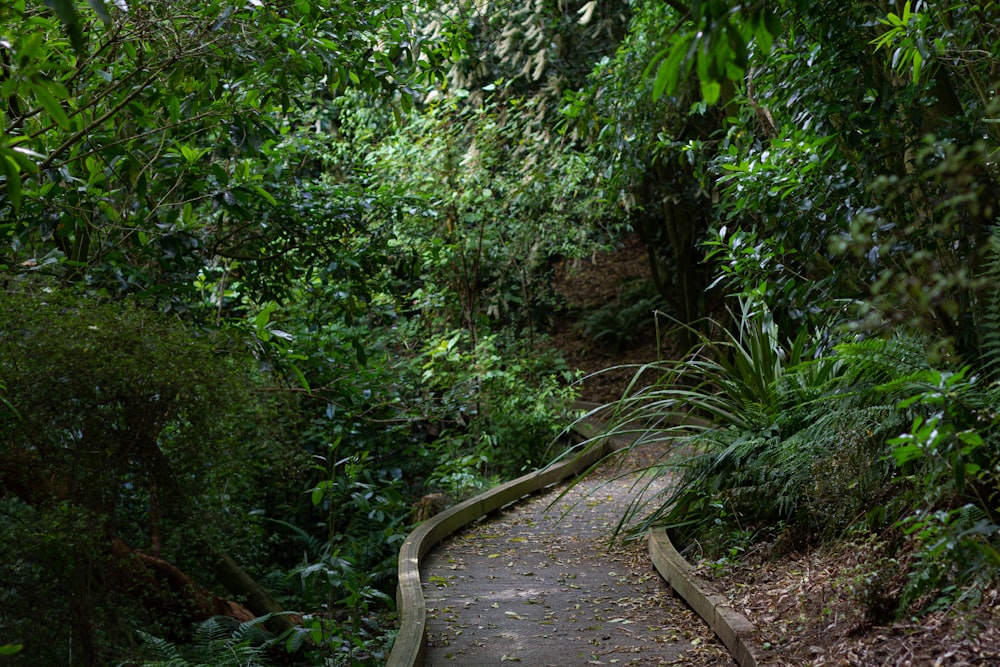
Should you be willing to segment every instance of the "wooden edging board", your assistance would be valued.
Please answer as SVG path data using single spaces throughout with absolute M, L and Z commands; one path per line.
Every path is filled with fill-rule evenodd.
M 385 667 L 422 667 L 426 648 L 426 608 L 420 580 L 420 560 L 436 544 L 459 529 L 487 514 L 569 477 L 585 471 L 607 453 L 610 445 L 606 443 L 588 447 L 576 455 L 513 480 L 454 506 L 426 520 L 410 533 L 402 545 L 398 559 L 398 574 L 397 605 L 400 621 L 399 631 Z
M 759 641 L 756 627 L 744 616 L 730 607 L 723 596 L 712 593 L 710 585 L 696 574 L 693 566 L 678 553 L 670 541 L 665 529 L 652 529 L 649 534 L 649 554 L 654 565 L 661 575 L 701 618 L 708 624 L 734 657 L 741 667 L 756 667 L 762 663 L 762 646 Z
M 600 416 L 608 407 L 592 403 L 578 402 L 573 406 L 587 413 L 570 427 L 573 433 L 584 440 L 582 452 L 539 470 L 525 475 L 456 505 L 428 519 L 410 533 L 402 545 L 398 559 L 397 609 L 399 613 L 400 628 L 385 667 L 423 667 L 426 648 L 426 608 L 420 579 L 420 561 L 436 544 L 456 531 L 491 512 L 590 468 L 615 447 L 611 439 L 601 439 L 598 443 L 588 447 L 586 443 L 601 431 Z M 672 547 L 663 530 L 662 538 L 650 534 L 650 555 L 661 574 L 713 628 L 743 667 L 756 667 L 756 661 L 745 643 L 731 645 L 727 638 L 731 635 L 737 640 L 752 630 L 738 623 L 729 626 L 712 620 L 718 615 L 725 620 L 731 610 L 718 608 L 715 604 L 696 606 L 681 590 L 701 590 L 694 586 L 686 587 L 680 582 L 684 574 L 693 570 Z M 657 563 L 675 562 L 668 552 L 676 553 L 676 560 L 688 566 L 662 567 Z M 705 424 L 701 420 L 681 415 L 678 423 Z M 709 616 L 701 613 L 703 609 L 710 610 Z M 658 545 L 654 556 L 654 543 Z

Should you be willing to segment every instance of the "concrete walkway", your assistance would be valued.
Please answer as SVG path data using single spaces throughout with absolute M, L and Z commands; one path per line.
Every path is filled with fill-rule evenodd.
M 607 534 L 624 512 L 633 489 L 633 479 L 612 481 L 588 478 L 561 500 L 557 489 L 521 502 L 475 524 L 443 543 L 425 558 L 421 576 L 427 608 L 428 647 L 425 664 L 470 667 L 516 662 L 537 667 L 600 664 L 635 665 L 693 664 L 734 664 L 708 628 L 675 596 L 644 557 L 645 543 L 633 548 L 612 547 Z

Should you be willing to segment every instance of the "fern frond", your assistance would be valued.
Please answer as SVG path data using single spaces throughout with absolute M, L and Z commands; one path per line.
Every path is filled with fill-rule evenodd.
M 978 365 L 981 373 L 990 380 L 995 381 L 1000 379 L 1000 228 L 994 228 L 991 239 L 992 243 L 985 257 L 980 278 L 984 288 L 976 296 L 975 314 L 979 353 Z
M 840 344 L 835 347 L 836 356 L 843 361 L 845 366 L 845 379 L 849 384 L 862 387 L 870 387 L 888 384 L 914 375 L 929 369 L 926 352 L 926 341 L 918 337 L 904 333 L 897 333 L 888 338 L 872 338 Z
M 137 634 L 150 653 L 159 659 L 153 662 L 146 663 L 147 667 L 187 667 L 187 663 L 181 656 L 177 647 L 171 642 L 142 631 L 137 631 Z
M 263 617 L 238 624 L 232 618 L 216 616 L 201 622 L 195 630 L 191 645 L 179 647 L 168 641 L 142 632 L 138 633 L 152 654 L 159 659 L 144 663 L 144 667 L 266 667 L 268 663 L 266 653 L 266 642 L 259 641 L 263 633 L 258 626 L 268 617 Z

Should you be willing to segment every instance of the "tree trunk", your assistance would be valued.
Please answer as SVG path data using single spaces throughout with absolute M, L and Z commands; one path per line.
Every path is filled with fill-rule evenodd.
M 226 615 L 242 622 L 256 618 L 251 610 L 237 603 L 219 598 L 195 582 L 177 566 L 158 556 L 135 550 L 120 539 L 113 537 L 110 549 L 114 565 L 113 575 L 119 588 L 140 598 L 147 609 L 161 615 L 168 613 L 188 620 L 193 623 L 205 620 L 216 615 Z
M 216 554 L 215 560 L 212 566 L 213 573 L 218 581 L 233 595 L 240 599 L 245 600 L 246 607 L 258 617 L 270 614 L 276 614 L 268 622 L 278 635 L 301 624 L 301 616 L 285 614 L 283 609 L 270 595 L 265 589 L 252 578 L 227 554 Z

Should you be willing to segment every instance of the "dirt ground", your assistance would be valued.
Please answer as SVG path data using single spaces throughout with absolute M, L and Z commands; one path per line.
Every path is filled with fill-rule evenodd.
M 711 563 L 700 559 L 696 549 L 687 554 L 688 559 L 727 593 L 732 605 L 758 626 L 768 665 L 822 666 L 841 665 L 886 666 L 961 665 L 1000 665 L 1000 590 L 994 587 L 981 591 L 980 603 L 960 609 L 943 609 L 927 616 L 890 622 L 871 619 L 871 596 L 891 597 L 894 591 L 881 589 L 902 584 L 885 580 L 878 564 L 885 561 L 878 539 L 859 542 L 844 542 L 800 552 L 779 551 L 768 544 L 756 545 L 736 563 Z M 581 399 L 604 403 L 618 398 L 639 364 L 655 361 L 662 354 L 676 354 L 667 341 L 658 345 L 654 335 L 642 335 L 626 348 L 616 350 L 588 341 L 574 324 L 587 311 L 620 299 L 623 286 L 648 277 L 648 263 L 638 239 L 628 239 L 618 250 L 557 268 L 557 287 L 566 298 L 567 310 L 551 341 L 572 365 L 590 374 L 584 381 Z M 687 653 L 672 664 L 697 665 L 728 664 L 712 648 L 701 655 Z M 644 547 L 635 543 L 622 548 L 637 569 L 643 567 Z
M 626 305 L 621 302 L 624 288 L 639 281 L 649 281 L 650 271 L 645 251 L 638 237 L 627 237 L 616 252 L 594 254 L 590 259 L 558 263 L 554 277 L 556 290 L 565 298 L 566 306 L 550 336 L 551 343 L 560 351 L 571 366 L 587 374 L 583 382 L 582 393 L 584 400 L 603 403 L 616 400 L 636 372 L 637 366 L 654 361 L 662 355 L 677 355 L 669 341 L 657 342 L 655 317 L 650 311 L 648 324 L 634 333 L 635 337 L 628 346 L 619 349 L 590 340 L 581 332 L 579 323 L 584 314 L 609 304 Z

